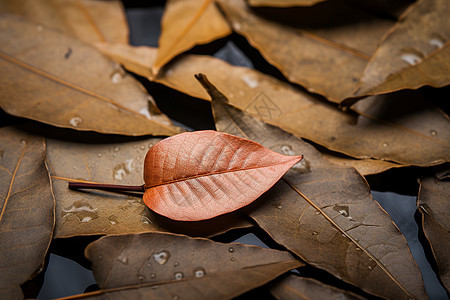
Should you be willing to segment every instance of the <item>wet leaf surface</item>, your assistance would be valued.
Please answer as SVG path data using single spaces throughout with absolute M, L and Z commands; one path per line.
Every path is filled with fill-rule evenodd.
M 386 213 L 372 197 L 366 181 L 352 168 L 339 167 L 330 163 L 313 147 L 276 127 L 264 123 L 225 103 L 227 98 L 203 79 L 203 83 L 208 88 L 213 100 L 213 109 L 216 125 L 219 130 L 241 135 L 256 141 L 277 152 L 292 155 L 304 154 L 304 159 L 283 176 L 279 182 L 248 209 L 249 214 L 273 239 L 298 255 L 309 264 L 327 271 L 347 282 L 351 283 L 372 294 L 389 298 L 395 297 L 405 299 L 426 297 L 420 272 L 412 257 L 404 237 Z
M 146 234 L 108 236 L 90 244 L 86 249 L 86 257 L 93 262 L 94 275 L 101 290 L 100 298 L 116 297 L 139 299 L 204 299 L 231 298 L 263 284 L 289 270 L 303 265 L 287 252 L 266 249 L 240 244 L 223 244 L 204 239 L 194 239 L 186 236 L 158 233 L 144 233 Z
M 422 215 L 422 220 L 424 233 L 431 245 L 433 253 L 437 263 L 438 273 L 442 282 L 448 291 L 450 291 L 450 259 L 449 250 L 450 245 L 449 230 L 450 226 L 449 222 L 450 218 L 449 215 L 450 209 L 449 205 L 450 193 L 450 183 L 447 178 L 439 179 L 432 177 L 426 177 L 420 180 L 420 189 L 418 197 L 418 208 Z
M 251 203 L 265 192 L 272 186 L 295 164 L 301 160 L 302 156 L 287 156 L 276 153 L 252 141 L 225 133 L 213 131 L 198 131 L 180 134 L 163 140 L 150 149 L 146 156 L 144 164 L 144 175 L 145 187 L 144 202 L 150 209 L 162 215 L 175 220 L 186 221 L 195 221 L 208 219 L 234 211 Z
M 209 96 L 195 80 L 193 74 L 200 72 L 206 74 L 225 94 L 233 105 L 267 122 L 278 126 L 295 135 L 315 142 L 329 149 L 361 159 L 373 158 L 378 160 L 391 161 L 404 165 L 415 165 L 424 166 L 435 165 L 449 161 L 450 145 L 450 125 L 447 115 L 418 92 L 405 91 L 391 94 L 374 96 L 365 99 L 352 106 L 353 112 L 344 112 L 314 97 L 272 77 L 247 68 L 232 66 L 218 59 L 206 56 L 189 55 L 175 61 L 168 66 L 167 70 L 160 73 L 156 81 L 194 97 L 209 100 Z M 155 49 L 147 47 L 131 47 L 124 45 L 105 45 L 101 48 L 133 72 L 141 72 L 154 59 Z M 139 75 L 146 76 L 145 72 Z
M 54 225 L 54 212 L 55 202 L 52 194 L 49 176 L 45 164 L 45 138 L 28 134 L 20 128 L 12 127 L 5 127 L 0 130 L 0 223 L 0 299 L 24 299 L 20 285 L 36 275 L 42 270 L 46 254 L 51 241 Z
M 5 0 L 0 2 L 0 12 L 16 14 L 26 18 L 31 21 L 55 29 L 89 43 L 102 42 L 111 42 L 128 44 L 128 38 L 129 30 L 124 10 L 121 1 L 115 0 L 106 1 L 92 0 Z
M 450 76 L 448 70 L 448 62 L 450 58 L 450 22 L 448 16 L 450 12 L 450 6 L 447 0 L 432 0 L 430 1 L 420 1 L 407 12 L 400 22 L 395 25 L 384 38 L 367 66 L 361 79 L 361 84 L 355 93 L 356 97 L 361 95 L 386 93 L 403 89 L 415 89 L 425 85 L 430 85 L 436 87 L 442 87 L 450 84 Z
M 254 6 L 258 7 L 259 6 L 278 7 L 282 7 L 303 6 L 310 6 L 327 0 L 249 0 L 248 2 L 250 6 Z
M 162 139 L 155 138 L 127 141 L 116 138 L 116 142 L 110 137 L 99 137 L 89 138 L 82 136 L 76 140 L 49 138 L 47 142 L 48 159 L 52 177 L 52 181 L 56 202 L 56 223 L 55 238 L 61 238 L 82 235 L 96 235 L 156 231 L 169 231 L 199 236 L 209 236 L 218 234 L 233 228 L 248 227 L 252 225 L 239 215 L 229 215 L 215 220 L 199 222 L 188 224 L 181 222 L 176 222 L 158 215 L 149 210 L 142 201 L 142 194 L 124 194 L 96 191 L 73 191 L 68 189 L 68 181 L 83 181 L 118 184 L 143 185 L 143 170 L 144 158 L 149 148 Z
M 205 44 L 226 36 L 230 34 L 231 30 L 226 21 L 212 0 L 169 0 L 167 2 L 162 21 L 162 28 L 161 35 L 158 42 L 159 46 L 158 50 L 158 54 L 152 68 L 154 74 L 158 73 L 160 68 L 176 56 L 186 51 L 199 44 Z
M 244 36 L 252 46 L 259 50 L 266 60 L 280 70 L 290 81 L 305 87 L 308 91 L 325 96 L 331 101 L 338 102 L 352 95 L 355 89 L 367 63 L 376 47 L 378 41 L 389 28 L 395 23 L 391 20 L 377 17 L 370 12 L 353 7 L 341 1 L 327 1 L 310 8 L 299 8 L 293 11 L 285 10 L 269 11 L 258 14 L 248 8 L 243 0 L 219 1 L 234 31 Z M 267 18 L 276 16 L 275 20 Z
M 180 132 L 179 128 L 172 125 L 169 119 L 158 110 L 150 96 L 145 92 L 138 82 L 129 75 L 119 66 L 86 44 L 40 25 L 9 15 L 0 15 L 0 72 L 10 75 L 0 77 L 0 87 L 2 91 L 0 98 L 0 106 L 7 112 L 13 115 L 28 118 L 56 126 L 84 130 L 91 130 L 106 133 L 115 133 L 129 135 L 170 135 Z
M 288 275 L 278 279 L 270 284 L 270 293 L 276 298 L 280 300 L 302 299 L 309 300 L 331 299 L 348 300 L 361 300 L 365 298 L 344 290 L 339 289 L 333 286 L 327 285 L 313 279 L 301 277 L 293 275 Z

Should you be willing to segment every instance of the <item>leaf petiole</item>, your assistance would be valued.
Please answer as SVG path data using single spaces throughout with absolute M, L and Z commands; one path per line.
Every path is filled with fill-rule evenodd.
M 69 182 L 68 184 L 68 188 L 72 190 L 85 189 L 92 189 L 109 191 L 130 192 L 128 191 L 135 192 L 144 192 L 145 190 L 143 185 L 138 186 L 120 185 L 107 184 L 95 183 L 73 182 Z

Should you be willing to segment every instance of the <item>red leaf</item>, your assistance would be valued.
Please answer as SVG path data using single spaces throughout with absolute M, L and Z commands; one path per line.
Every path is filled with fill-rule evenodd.
M 255 142 L 224 133 L 213 131 L 198 131 L 179 134 L 159 142 L 148 151 L 144 164 L 144 176 L 145 186 L 144 202 L 149 208 L 158 213 L 175 220 L 194 221 L 212 218 L 238 209 L 252 202 L 277 182 L 289 168 L 301 160 L 302 156 L 285 156 L 272 151 Z

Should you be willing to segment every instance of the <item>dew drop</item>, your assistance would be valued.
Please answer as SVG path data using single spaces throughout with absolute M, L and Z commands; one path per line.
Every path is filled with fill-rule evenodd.
M 280 205 L 276 208 L 281 209 L 282 207 L 282 205 Z
M 109 217 L 108 218 L 108 219 L 111 225 L 115 225 L 119 223 L 118 220 L 119 219 L 115 216 L 111 216 Z
M 150 269 L 151 265 L 150 263 L 149 263 L 147 263 L 147 267 L 149 267 Z
M 141 150 L 145 150 L 145 146 L 143 145 L 141 145 L 140 148 Z
M 21 139 L 20 142 L 22 144 L 26 144 L 26 140 L 25 139 Z
M 312 235 L 317 235 L 318 233 L 314 231 L 313 230 Z
M 149 143 L 148 146 L 149 150 L 152 146 L 153 148 L 153 144 L 151 143 Z
M 281 152 L 282 150 L 283 154 L 288 155 L 295 155 L 295 153 L 290 145 L 282 145 L 281 148 Z
M 420 62 L 422 61 L 422 56 L 419 52 L 415 51 L 406 51 L 402 53 L 401 58 L 404 61 L 410 65 L 415 65 Z
M 120 148 L 118 147 L 116 147 L 112 150 L 115 152 L 119 152 Z
M 231 247 L 227 250 L 231 253 L 233 253 L 235 251 L 233 247 Z
M 357 251 L 361 251 L 361 250 L 358 246 L 356 249 Z
M 151 273 L 150 276 L 150 277 L 154 279 L 155 277 L 156 279 L 156 274 L 155 273 Z
M 184 275 L 182 272 L 175 272 L 174 274 L 174 278 L 175 280 L 179 280 L 183 279 Z
M 154 290 L 158 289 L 159 286 L 157 285 L 150 287 Z
M 119 83 L 122 79 L 122 74 L 120 72 L 116 71 L 117 72 L 113 72 L 111 76 L 111 81 L 114 83 Z
M 381 145 L 384 147 L 388 147 L 389 144 L 386 142 L 385 142 Z
M 234 262 L 236 261 L 236 260 L 233 256 L 230 260 Z
M 138 277 L 139 281 L 144 281 L 145 277 L 143 275 L 139 275 Z
M 367 267 L 370 269 L 372 269 L 372 267 L 370 266 Z
M 98 157 L 102 157 L 102 153 L 98 153 L 97 155 Z
M 115 158 L 115 156 L 111 156 L 110 159 L 110 160 L 114 160 Z
M 174 263 L 174 267 L 176 267 L 180 264 L 177 262 L 176 262 Z
M 128 264 L 128 258 L 129 257 L 125 256 L 122 252 L 118 257 L 117 259 L 122 263 L 124 264 Z
M 436 136 L 437 135 L 437 131 L 435 130 L 430 130 L 430 135 L 432 136 Z
M 195 277 L 199 278 L 204 276 L 205 275 L 206 275 L 205 269 L 201 267 L 198 267 L 193 270 L 194 274 Z
M 162 251 L 154 254 L 153 257 L 156 262 L 161 265 L 165 264 L 169 259 L 170 257 L 170 252 L 165 250 Z
M 83 120 L 79 117 L 75 117 L 71 118 L 69 122 L 72 126 L 77 127 L 82 121 Z
M 434 37 L 429 40 L 429 44 L 439 49 L 440 48 L 442 48 L 444 46 L 445 42 L 441 37 L 436 36 Z
M 318 211 L 314 214 L 319 215 L 321 213 Z

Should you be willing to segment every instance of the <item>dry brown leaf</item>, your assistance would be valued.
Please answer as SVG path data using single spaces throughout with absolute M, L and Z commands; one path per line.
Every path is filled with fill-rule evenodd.
M 374 158 L 378 160 L 392 161 L 404 165 L 415 165 L 426 166 L 440 164 L 450 159 L 450 124 L 447 116 L 440 110 L 427 102 L 420 94 L 412 92 L 403 92 L 369 97 L 352 107 L 359 114 L 345 113 L 318 100 L 309 94 L 298 90 L 289 85 L 257 71 L 246 68 L 232 66 L 219 59 L 207 56 L 187 55 L 175 61 L 159 74 L 155 81 L 192 96 L 207 100 L 211 99 L 195 80 L 193 74 L 200 72 L 205 74 L 222 89 L 233 105 L 261 119 L 296 135 L 313 141 L 329 149 L 361 159 Z M 147 47 L 135 47 L 111 44 L 102 46 L 102 51 L 122 63 L 127 68 L 145 77 L 146 73 L 138 73 L 155 58 L 155 49 Z
M 159 216 L 148 209 L 142 201 L 142 194 L 133 195 L 96 191 L 83 192 L 68 190 L 68 181 L 82 181 L 137 185 L 143 185 L 143 167 L 145 155 L 148 149 L 161 140 L 156 138 L 132 141 L 115 140 L 110 137 L 88 137 L 84 135 L 74 140 L 47 139 L 48 159 L 51 172 L 56 203 L 56 221 L 55 238 L 62 238 L 81 235 L 94 235 L 145 232 L 150 231 L 169 231 L 198 236 L 212 236 L 234 228 L 250 227 L 250 223 L 240 215 L 232 214 L 209 221 L 204 221 L 187 224 L 183 222 L 178 222 Z
M 362 176 L 371 175 L 382 173 L 393 168 L 405 167 L 406 165 L 397 164 L 387 161 L 372 159 L 356 159 L 336 153 L 329 151 L 321 151 L 322 155 L 327 159 L 333 163 L 337 165 L 348 167 L 352 167 L 356 169 Z
M 328 1 L 320 5 L 309 8 L 299 8 L 294 11 L 280 10 L 275 13 L 268 11 L 267 16 L 279 15 L 277 19 L 284 22 L 293 21 L 295 26 L 290 26 L 264 18 L 251 11 L 246 5 L 244 0 L 228 0 L 219 2 L 231 24 L 234 30 L 245 37 L 253 47 L 259 50 L 266 60 L 280 70 L 290 81 L 301 85 L 311 92 L 326 96 L 330 101 L 338 102 L 352 95 L 367 63 L 376 47 L 379 40 L 392 25 L 394 21 L 377 17 L 366 11 L 357 9 L 338 1 Z
M 0 12 L 5 13 L 13 13 L 24 17 L 36 23 L 56 29 L 69 35 L 73 35 L 79 39 L 89 43 L 102 42 L 107 42 L 128 44 L 128 37 L 129 33 L 127 21 L 122 3 L 118 0 L 100 1 L 102 0 L 2 0 L 0 3 Z
M 167 117 L 159 112 L 152 99 L 138 82 L 112 61 L 87 44 L 47 28 L 10 15 L 0 15 L 0 72 L 9 75 L 0 77 L 0 106 L 8 113 L 17 116 L 24 117 L 61 127 L 66 127 L 79 130 L 91 130 L 100 132 L 130 135 L 170 135 L 180 132 L 181 129 L 173 125 Z
M 269 285 L 270 292 L 276 299 L 283 300 L 294 300 L 298 299 L 313 300 L 320 300 L 325 299 L 334 300 L 361 300 L 365 298 L 350 292 L 336 288 L 336 287 L 324 284 L 319 281 L 313 279 L 301 277 L 293 275 L 288 275 L 279 279 L 278 279 Z
M 422 224 L 425 235 L 430 243 L 433 253 L 437 263 L 437 270 L 442 282 L 448 291 L 450 291 L 450 257 L 449 253 L 450 245 L 449 231 L 450 225 L 450 207 L 449 203 L 450 197 L 450 183 L 447 178 L 440 180 L 434 177 L 427 177 L 420 180 L 420 188 L 418 198 L 418 208 L 422 215 Z
M 208 130 L 184 133 L 163 140 L 150 149 L 146 156 L 144 164 L 144 176 L 145 186 L 144 203 L 152 210 L 171 219 L 183 221 L 196 221 L 208 219 L 231 212 L 248 205 L 260 196 L 276 183 L 292 166 L 301 160 L 302 156 L 286 156 L 272 151 L 252 141 L 225 133 Z
M 282 7 L 303 6 L 311 6 L 321 2 L 326 1 L 327 0 L 249 0 L 248 2 L 250 6 L 254 6 L 256 7 L 260 6 L 277 7 Z
M 264 123 L 227 104 L 225 96 L 203 80 L 213 99 L 213 110 L 216 126 L 220 130 L 240 135 L 258 142 L 270 149 L 280 153 L 292 155 L 303 153 L 304 159 L 289 170 L 277 184 L 246 210 L 250 216 L 276 241 L 298 255 L 308 263 L 331 273 L 338 278 L 351 283 L 370 293 L 383 297 L 405 299 L 426 297 L 420 272 L 409 250 L 406 240 L 387 214 L 371 196 L 369 187 L 363 177 L 352 168 L 340 167 L 330 163 L 313 147 L 276 127 Z
M 199 44 L 205 44 L 226 36 L 232 33 L 227 22 L 215 5 L 214 1 L 210 0 L 169 0 L 166 5 L 162 21 L 162 26 L 157 57 L 152 66 L 153 73 L 157 74 L 160 68 L 176 56 L 186 51 Z
M 26 133 L 25 128 L 5 127 L 0 130 L 0 249 L 0 299 L 24 299 L 20 285 L 35 276 L 42 270 L 46 254 L 51 241 L 55 220 L 54 215 L 55 203 L 50 184 L 50 180 L 45 163 L 45 138 Z
M 240 244 L 223 244 L 203 239 L 171 234 L 155 233 L 112 236 L 104 237 L 90 244 L 86 249 L 86 257 L 93 262 L 93 272 L 101 291 L 92 293 L 92 297 L 98 294 L 100 299 L 110 299 L 109 296 L 131 299 L 230 299 L 265 283 L 289 270 L 303 265 L 289 253 Z
M 436 87 L 443 87 L 450 83 L 449 63 L 450 59 L 450 6 L 448 0 L 422 0 L 417 3 L 389 32 L 385 37 L 367 66 L 361 79 L 360 86 L 354 95 L 359 96 L 393 92 L 402 89 L 415 89 L 425 85 L 430 85 Z

